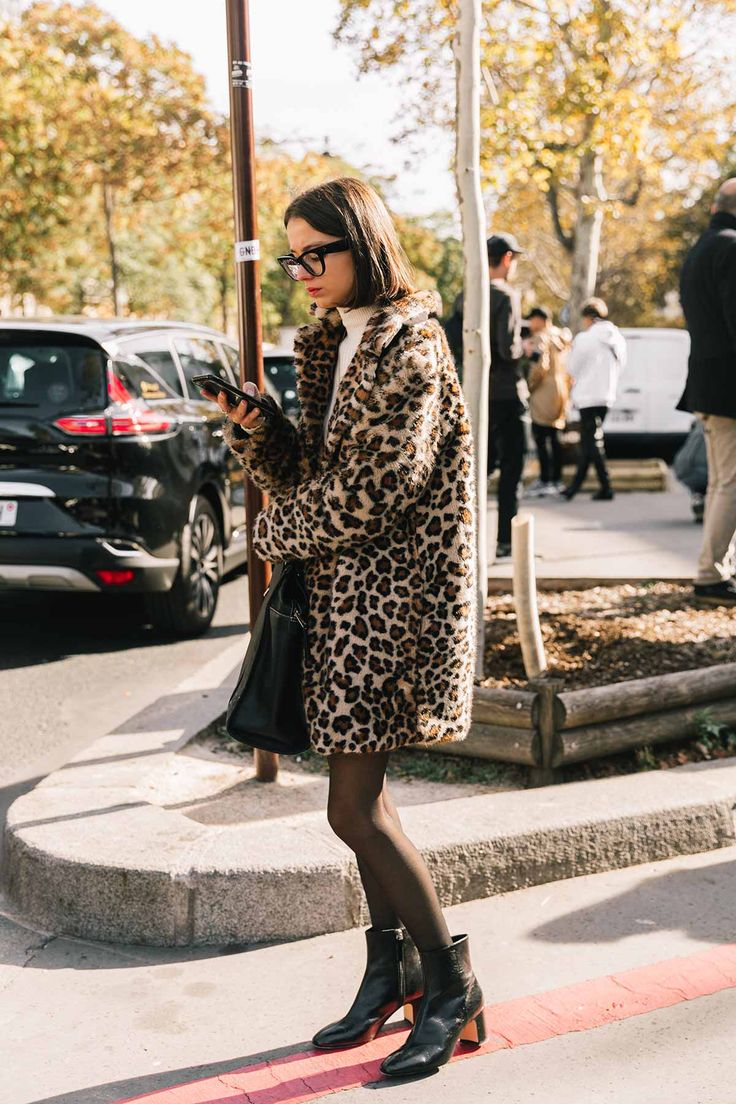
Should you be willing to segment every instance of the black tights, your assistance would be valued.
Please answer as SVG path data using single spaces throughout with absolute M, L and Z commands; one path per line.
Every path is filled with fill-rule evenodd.
M 422 856 L 404 833 L 396 808 L 388 793 L 385 775 L 389 752 L 333 754 L 329 757 L 330 779 L 327 816 L 332 829 L 355 853 L 368 904 L 372 925 L 376 928 L 392 928 L 402 921 L 419 950 L 426 951 L 448 946 L 452 942 L 429 871 Z

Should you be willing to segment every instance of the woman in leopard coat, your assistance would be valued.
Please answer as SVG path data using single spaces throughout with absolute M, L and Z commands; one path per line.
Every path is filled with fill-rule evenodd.
M 402 1003 L 414 1025 L 408 1040 L 381 1066 L 386 1074 L 401 1077 L 446 1063 L 460 1037 L 479 1042 L 484 1038 L 481 991 L 470 967 L 467 936 L 450 936 L 425 861 L 406 836 L 384 780 L 389 754 L 395 748 L 464 739 L 470 723 L 475 650 L 475 481 L 471 430 L 452 358 L 436 315 L 441 302 L 436 293 L 414 292 L 410 269 L 385 206 L 372 188 L 356 180 L 340 179 L 312 189 L 293 200 L 284 217 L 291 252 L 278 260 L 289 276 L 307 285 L 316 319 L 297 333 L 295 359 L 301 418 L 297 429 L 273 406 L 271 418 L 217 398 L 228 419 L 227 439 L 251 478 L 270 498 L 254 525 L 254 549 L 265 561 L 303 560 L 309 597 L 308 648 L 303 674 L 306 717 L 314 750 L 330 759 L 329 825 L 355 852 L 371 915 L 366 972 L 355 1002 L 345 1017 L 317 1033 L 314 1044 L 326 1048 L 358 1045 L 372 1038 Z

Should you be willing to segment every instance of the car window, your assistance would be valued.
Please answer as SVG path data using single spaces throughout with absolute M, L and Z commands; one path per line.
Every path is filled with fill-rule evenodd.
M 199 388 L 192 381 L 193 376 L 204 374 L 213 374 L 229 382 L 233 382 L 231 373 L 221 358 L 214 340 L 196 337 L 176 337 L 175 345 L 191 397 L 201 398 Z
M 268 355 L 264 359 L 264 372 L 281 392 L 290 389 L 295 390 L 296 375 L 293 357 Z
M 222 347 L 229 363 L 234 377 L 234 383 L 239 384 L 240 377 L 239 354 L 238 349 L 232 346 L 223 343 Z M 272 378 L 268 370 L 268 359 L 264 359 L 264 378 L 265 392 L 276 402 L 281 406 L 281 395 L 279 390 Z
M 66 411 L 100 410 L 105 404 L 105 357 L 101 349 L 58 342 L 53 338 L 29 337 L 19 334 L 3 333 L 0 342 L 0 407 L 11 412 L 28 408 L 48 417 Z
M 116 358 L 113 363 L 114 374 L 123 390 L 114 387 L 110 397 L 118 401 L 125 401 L 129 397 L 139 398 L 145 401 L 182 397 L 177 374 L 177 390 L 173 390 L 162 376 L 139 356 L 132 354 L 124 358 Z
M 238 349 L 222 342 L 221 346 L 228 364 L 234 377 L 234 381 L 237 383 L 240 377 L 239 372 L 239 354 Z
M 152 370 L 157 380 L 163 383 L 168 391 L 177 396 L 183 396 L 184 393 L 180 375 L 168 339 L 154 339 L 138 339 L 132 342 L 127 342 L 121 346 L 123 358 L 132 362 L 140 360 L 144 361 Z

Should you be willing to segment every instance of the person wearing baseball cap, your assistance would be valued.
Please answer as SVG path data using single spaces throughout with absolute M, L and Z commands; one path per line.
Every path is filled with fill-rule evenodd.
M 523 373 L 521 330 L 522 320 L 520 294 L 511 284 L 515 271 L 517 257 L 524 253 L 514 234 L 500 231 L 487 238 L 491 299 L 490 307 L 491 323 L 490 416 L 489 425 L 488 472 L 499 469 L 498 492 L 498 521 L 496 559 L 508 558 L 511 553 L 511 522 L 518 509 L 518 496 L 525 456 L 525 434 L 523 420 L 528 392 Z
M 491 257 L 500 258 L 509 252 L 515 255 L 523 255 L 525 251 L 521 248 L 515 235 L 507 232 L 501 232 L 492 236 L 487 239 L 487 247 L 489 262 L 491 264 Z

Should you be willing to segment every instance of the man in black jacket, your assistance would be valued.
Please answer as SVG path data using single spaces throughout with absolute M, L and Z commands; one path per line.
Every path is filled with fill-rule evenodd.
M 523 470 L 525 451 L 525 434 L 523 420 L 528 392 L 523 370 L 523 350 L 521 338 L 521 311 L 519 294 L 508 282 L 513 278 L 517 256 L 523 253 L 514 235 L 509 233 L 498 233 L 487 240 L 490 283 L 490 322 L 491 356 L 489 399 L 490 407 L 488 453 L 488 474 L 499 468 L 498 499 L 498 523 L 496 559 L 507 558 L 511 555 L 511 521 L 518 511 L 518 490 Z M 455 301 L 452 314 L 445 324 L 445 332 L 461 378 L 463 353 L 463 293 Z
M 736 529 L 736 177 L 721 184 L 712 208 L 713 217 L 708 228 L 688 254 L 682 270 L 680 293 L 691 345 L 686 388 L 677 408 L 697 413 L 704 426 L 708 460 L 708 488 L 705 507 L 703 540 L 694 590 L 698 598 L 716 604 L 736 604 L 736 589 L 734 552 Z
M 519 293 L 511 285 L 516 265 L 516 258 L 523 252 L 514 236 L 508 232 L 491 235 L 487 242 L 491 296 L 490 310 L 491 350 L 488 470 L 499 469 L 498 496 L 498 521 L 496 559 L 507 558 L 511 552 L 511 522 L 518 509 L 518 490 L 522 475 L 525 455 L 525 435 L 522 417 L 525 411 L 528 392 L 522 366 L 521 309 Z

